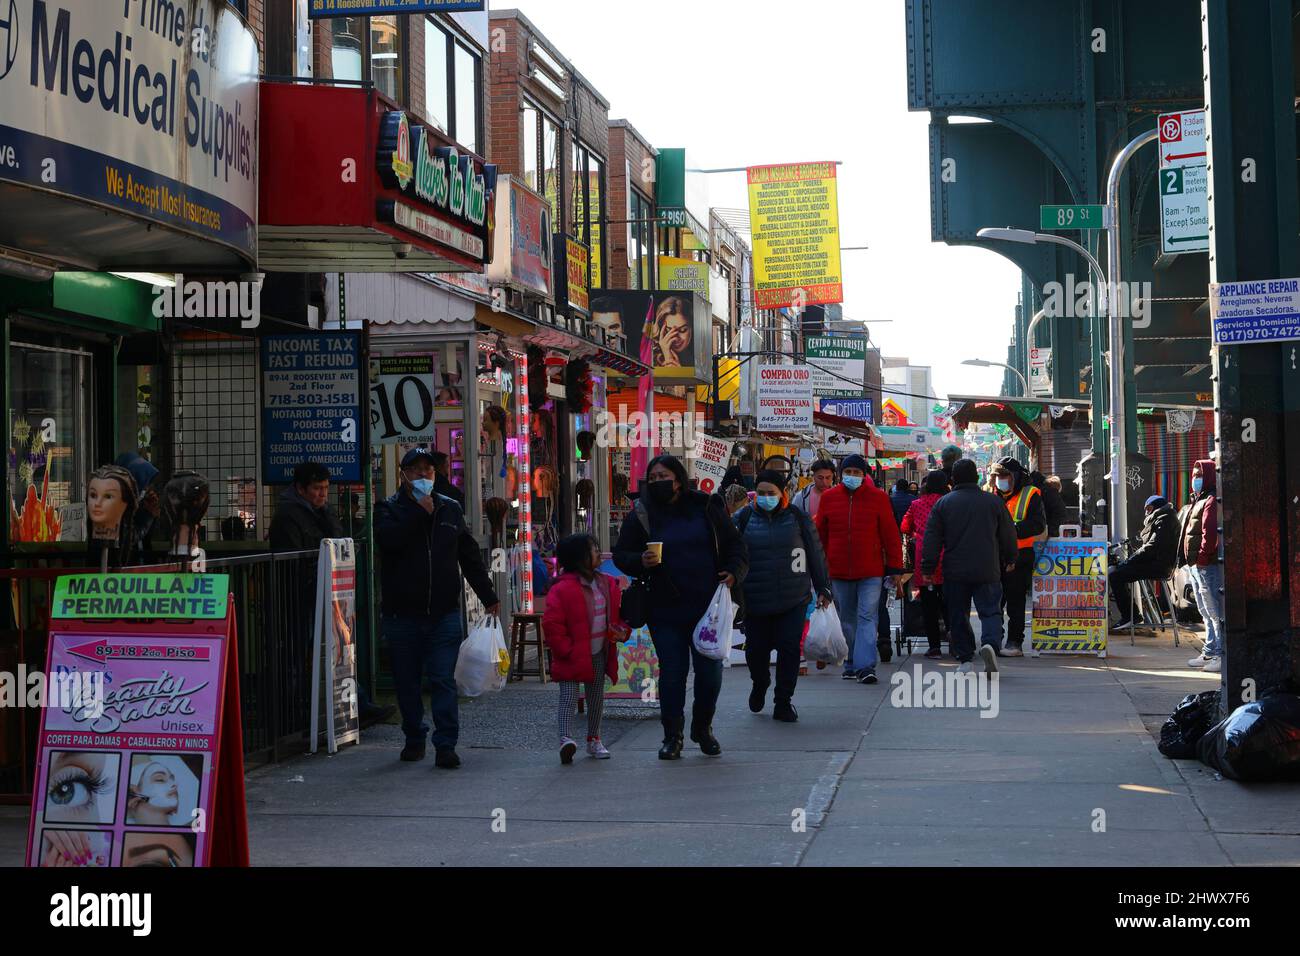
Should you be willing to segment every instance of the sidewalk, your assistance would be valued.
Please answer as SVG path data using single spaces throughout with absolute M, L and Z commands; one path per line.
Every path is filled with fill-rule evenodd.
M 919 652 L 879 668 L 881 683 L 871 688 L 840 680 L 835 667 L 801 678 L 795 700 L 801 721 L 789 726 L 747 711 L 748 677 L 743 667 L 727 670 L 715 730 L 725 754 L 710 760 L 689 743 L 681 762 L 656 760 L 661 735 L 656 711 L 637 702 L 610 702 L 604 735 L 614 759 L 560 766 L 554 746 L 555 687 L 530 681 L 461 707 L 463 768 L 450 772 L 396 760 L 402 741 L 397 726 L 367 730 L 362 746 L 253 771 L 247 784 L 252 856 L 255 865 L 1033 865 L 1118 866 L 1300 863 L 1300 815 L 1295 812 L 1298 785 L 1243 785 L 1220 779 L 1197 761 L 1169 761 L 1157 752 L 1152 734 L 1185 693 L 1212 688 L 1218 679 L 1186 668 L 1190 647 L 1172 648 L 1172 638 L 1113 636 L 1110 658 L 1052 657 L 1001 660 L 1000 716 L 982 720 L 976 710 L 904 709 L 890 706 L 890 675 L 900 669 L 951 670 L 955 663 L 924 661 Z M 0 864 L 21 864 L 26 812 L 0 807 Z M 792 828 L 798 809 L 806 811 L 806 830 Z M 1103 810 L 1105 832 L 1092 829 Z

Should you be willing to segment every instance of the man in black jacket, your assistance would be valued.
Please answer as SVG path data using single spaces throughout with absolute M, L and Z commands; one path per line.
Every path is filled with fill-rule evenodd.
M 449 770 L 461 764 L 455 750 L 458 737 L 457 689 L 453 672 L 464 635 L 459 602 L 463 586 L 462 572 L 491 616 L 499 614 L 499 603 L 475 540 L 467 529 L 462 511 L 455 501 L 434 492 L 434 460 L 427 448 L 410 450 L 401 461 L 401 489 L 375 509 L 375 534 L 382 560 L 381 575 L 383 622 L 406 741 L 400 759 L 413 762 L 425 757 L 425 724 L 420 682 L 426 668 L 430 673 L 435 765 Z
M 1008 613 L 1007 636 L 1001 655 L 1012 657 L 1023 656 L 1022 646 L 1026 627 L 1026 609 L 1031 597 L 1035 558 L 1034 544 L 1047 534 L 1047 520 L 1042 495 L 1029 479 L 1029 475 L 1020 462 L 1013 457 L 1004 457 L 993 466 L 992 473 L 997 496 L 1002 500 L 1015 527 L 1018 548 L 1016 557 L 1004 570 L 1002 581 L 1002 604 Z
M 1111 598 L 1122 619 L 1115 629 L 1120 629 L 1129 625 L 1133 610 L 1130 584 L 1139 581 L 1162 581 L 1171 575 L 1176 565 L 1179 534 L 1178 516 L 1168 501 L 1159 495 L 1152 495 L 1145 503 L 1145 520 L 1139 535 L 1139 545 L 1127 559 L 1118 563 L 1109 573 L 1109 583 Z
M 978 488 L 978 470 L 974 462 L 964 458 L 953 465 L 954 488 L 933 506 L 928 519 L 922 548 L 921 571 L 926 578 L 932 577 L 942 561 L 943 591 L 948 608 L 951 649 L 960 662 L 959 672 L 972 672 L 976 650 L 968 613 L 973 599 L 981 624 L 981 645 L 979 650 L 986 672 L 997 671 L 997 654 L 1002 642 L 1001 581 L 1003 569 L 1016 558 L 1016 533 L 1008 511 L 999 498 Z

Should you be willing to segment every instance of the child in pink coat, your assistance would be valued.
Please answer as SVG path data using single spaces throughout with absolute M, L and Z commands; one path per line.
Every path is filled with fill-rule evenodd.
M 596 570 L 601 557 L 597 541 L 588 534 L 574 534 L 559 541 L 555 555 L 562 572 L 549 589 L 543 620 L 544 639 L 551 652 L 551 675 L 560 685 L 559 719 L 561 763 L 570 764 L 578 747 L 572 736 L 579 684 L 585 684 L 587 708 L 587 753 L 595 759 L 609 759 L 610 753 L 599 740 L 606 675 L 615 684 L 618 678 L 617 642 L 626 638 L 626 629 L 619 616 L 621 588 L 616 580 Z

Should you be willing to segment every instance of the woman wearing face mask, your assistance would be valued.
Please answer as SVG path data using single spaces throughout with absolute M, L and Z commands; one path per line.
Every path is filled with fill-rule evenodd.
M 744 541 L 751 566 L 744 585 L 746 611 L 745 646 L 747 663 L 753 684 L 749 700 L 750 711 L 760 713 L 765 705 L 766 690 L 771 682 L 769 663 L 773 648 L 777 653 L 773 718 L 785 722 L 796 722 L 798 713 L 791 703 L 799 672 L 800 642 L 810 593 L 815 589 L 819 608 L 830 604 L 831 587 L 825 557 L 811 519 L 797 508 L 792 508 L 785 492 L 786 479 L 780 472 L 765 470 L 757 476 L 755 505 L 741 510 L 735 519 Z
M 659 692 L 664 738 L 659 759 L 679 759 L 683 746 L 686 680 L 692 665 L 695 673 L 694 701 L 690 737 L 708 757 L 721 755 L 721 748 L 710 727 L 721 685 L 722 662 L 704 658 L 693 648 L 692 637 L 696 625 L 706 612 L 719 582 L 729 585 L 738 603 L 742 595 L 736 585 L 744 580 L 748 566 L 744 543 L 729 517 L 721 497 L 692 490 L 683 464 L 674 456 L 662 455 L 651 460 L 631 517 L 624 521 L 613 555 L 616 566 L 630 576 L 649 579 L 648 626 L 660 664 Z

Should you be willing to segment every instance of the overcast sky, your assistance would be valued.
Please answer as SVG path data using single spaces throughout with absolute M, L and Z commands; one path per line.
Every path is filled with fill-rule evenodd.
M 524 0 L 490 4 L 494 8 L 518 7 L 610 102 L 610 117 L 626 119 L 656 147 L 687 147 L 690 165 L 707 168 L 839 159 L 839 208 L 843 246 L 869 245 L 869 251 L 843 253 L 846 318 L 892 321 L 869 327 L 887 355 L 908 356 L 915 365 L 932 365 L 937 393 L 999 394 L 1003 370 L 962 367 L 961 360 L 974 357 L 1005 361 L 1019 285 L 1019 270 L 994 252 L 931 242 L 928 173 L 928 113 L 908 112 L 904 0 L 654 0 Z M 744 173 L 709 176 L 711 206 L 746 208 Z

